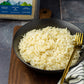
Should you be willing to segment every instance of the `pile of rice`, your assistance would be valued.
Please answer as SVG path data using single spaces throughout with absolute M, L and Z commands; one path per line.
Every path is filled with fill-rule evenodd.
M 22 57 L 25 61 L 25 62 L 29 63 L 33 66 L 40 69 L 49 70 L 55 70 L 64 69 L 66 66 L 72 53 L 74 49 L 74 41 L 75 35 L 70 35 L 69 29 L 68 31 L 67 28 L 63 29 L 61 28 L 57 28 L 49 26 L 48 27 L 41 29 L 37 30 L 35 29 L 30 31 L 26 33 L 20 41 L 19 46 L 18 45 L 20 52 L 20 53 Z M 79 51 L 77 50 L 74 56 L 72 63 L 72 65 L 76 63 L 79 57 Z

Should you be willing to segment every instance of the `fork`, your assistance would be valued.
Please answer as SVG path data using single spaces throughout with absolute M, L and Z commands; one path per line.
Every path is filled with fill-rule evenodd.
M 75 42 L 74 47 L 75 45 L 74 50 L 72 54 L 66 67 L 63 73 L 60 84 L 63 84 L 65 78 L 69 70 L 72 60 L 74 56 L 74 54 L 77 48 L 81 48 L 81 47 L 83 43 L 83 33 L 76 33 L 75 40 Z

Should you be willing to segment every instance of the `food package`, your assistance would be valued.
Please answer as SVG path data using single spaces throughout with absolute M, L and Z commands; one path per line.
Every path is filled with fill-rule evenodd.
M 39 6 L 40 0 L 0 0 L 0 19 L 12 19 L 23 20 L 27 20 L 37 18 L 39 17 L 38 12 L 39 14 Z

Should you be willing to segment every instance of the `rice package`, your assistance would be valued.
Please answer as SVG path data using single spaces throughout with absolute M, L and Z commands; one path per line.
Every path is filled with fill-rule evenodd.
M 37 12 L 38 14 L 39 4 L 38 6 L 39 0 L 0 0 L 0 18 L 3 19 L 18 19 L 22 20 L 20 19 L 25 20 L 32 19 L 36 17 L 38 17 L 38 16 Z

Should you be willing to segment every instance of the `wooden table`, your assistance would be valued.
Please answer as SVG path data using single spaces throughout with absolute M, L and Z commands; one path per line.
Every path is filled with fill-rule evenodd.
M 8 84 L 57 84 L 57 82 L 58 82 L 60 78 L 60 73 L 59 75 L 57 74 L 46 74 L 36 73 L 36 72 L 31 70 L 23 63 L 18 59 L 13 50 L 13 49 L 12 47 L 11 56 L 10 64 L 9 77 Z M 16 26 L 14 29 L 14 30 L 13 37 L 16 32 L 21 26 Z

